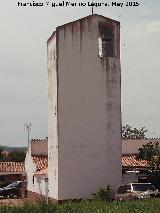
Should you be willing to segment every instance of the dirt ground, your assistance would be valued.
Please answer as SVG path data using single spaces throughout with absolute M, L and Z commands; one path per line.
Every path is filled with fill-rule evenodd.
M 25 201 L 25 199 L 0 199 L 0 206 L 4 205 L 9 206 L 15 206 L 19 207 L 23 206 L 23 205 Z

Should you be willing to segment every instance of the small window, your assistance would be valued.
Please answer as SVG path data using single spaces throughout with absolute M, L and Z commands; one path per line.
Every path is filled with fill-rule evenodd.
M 34 174 L 32 178 L 33 186 L 34 184 Z
M 48 178 L 45 178 L 45 182 L 48 183 Z

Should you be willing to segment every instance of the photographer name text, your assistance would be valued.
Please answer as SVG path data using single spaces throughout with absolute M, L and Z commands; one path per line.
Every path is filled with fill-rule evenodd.
M 22 2 L 18 1 L 17 3 L 18 7 L 38 7 L 47 6 L 55 8 L 56 7 L 83 7 L 87 6 L 92 7 L 107 7 L 111 6 L 114 7 L 136 7 L 140 5 L 140 3 L 138 2 L 133 1 L 129 1 L 123 2 L 113 1 L 109 3 L 105 2 L 71 2 L 67 1 L 55 2 L 45 1 L 47 2 L 38 2 L 34 1 L 30 2 Z

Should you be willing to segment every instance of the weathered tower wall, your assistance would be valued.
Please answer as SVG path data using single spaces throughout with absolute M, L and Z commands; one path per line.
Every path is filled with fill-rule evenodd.
M 121 183 L 122 179 L 121 152 L 121 94 L 120 76 L 121 77 L 119 52 L 119 31 L 120 27 L 119 22 L 114 21 L 98 15 L 93 15 L 62 26 L 56 29 L 56 35 L 49 40 L 48 51 L 52 54 L 48 56 L 49 64 L 49 89 L 54 94 L 49 96 L 49 176 L 49 196 L 57 200 L 76 199 L 86 197 L 97 190 L 98 187 L 105 187 L 110 184 L 113 190 Z M 52 61 L 53 53 L 56 48 L 56 58 Z
M 119 45 L 119 23 L 110 21 L 108 19 L 96 16 L 92 16 L 63 26 L 58 29 L 58 54 L 58 119 L 59 137 L 58 142 L 59 146 L 58 159 L 58 199 L 60 200 L 85 197 L 94 192 L 99 187 L 106 187 L 109 183 L 114 190 L 121 182 L 122 175 L 121 160 L 121 117 L 120 72 Z M 98 38 L 101 37 L 101 22 L 106 24 L 109 28 L 113 30 L 114 41 L 112 45 L 113 50 L 110 51 L 111 57 L 98 57 L 99 50 L 98 43 Z
M 48 57 L 48 177 L 49 181 L 48 183 L 49 193 L 49 197 L 53 198 L 57 200 L 58 200 L 58 139 L 57 118 L 57 57 L 56 40 L 57 42 L 56 36 L 56 32 L 48 41 L 48 47 L 47 51 Z

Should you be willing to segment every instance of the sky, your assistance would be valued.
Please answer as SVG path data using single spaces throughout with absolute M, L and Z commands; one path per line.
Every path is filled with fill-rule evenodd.
M 43 6 L 25 6 L 27 7 L 18 6 L 18 0 L 0 0 L 0 99 L 0 144 L 10 146 L 27 146 L 27 133 L 24 129 L 24 123 L 30 122 L 32 126 L 30 134 L 30 138 L 45 138 L 48 134 L 48 127 L 47 78 L 47 40 L 50 36 L 57 26 L 67 23 L 91 14 L 91 7 L 86 6 L 82 7 L 51 7 L 52 3 L 62 2 L 59 0 L 53 1 L 47 0 L 49 3 L 48 7 L 45 0 L 37 0 L 33 1 L 29 0 L 20 0 L 19 3 L 43 3 Z M 94 7 L 94 13 L 106 16 L 121 22 L 121 61 L 122 83 L 122 119 L 123 125 L 127 124 L 138 128 L 145 126 L 148 131 L 147 137 L 160 137 L 160 97 L 159 93 L 160 89 L 160 27 L 160 15 L 159 11 L 160 5 L 160 1 L 142 0 L 137 1 L 140 6 L 126 6 L 127 1 L 93 0 L 96 2 L 108 3 L 109 6 Z M 111 6 L 112 2 L 123 3 L 123 7 Z M 71 0 L 70 2 L 79 2 Z M 86 3 L 86 0 L 80 2 Z

